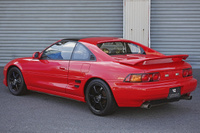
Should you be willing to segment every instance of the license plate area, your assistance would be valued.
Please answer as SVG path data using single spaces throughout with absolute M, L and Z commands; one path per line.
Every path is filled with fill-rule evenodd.
M 173 87 L 175 88 L 170 88 L 169 90 L 169 94 L 167 99 L 180 98 L 181 96 L 181 87 Z

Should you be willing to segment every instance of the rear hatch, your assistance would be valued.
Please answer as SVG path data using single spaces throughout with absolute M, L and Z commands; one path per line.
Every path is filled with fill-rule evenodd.
M 160 74 L 160 81 L 163 80 L 171 80 L 181 78 L 182 76 L 183 69 L 192 67 L 187 63 L 183 61 L 189 56 L 187 55 L 181 55 L 163 56 L 147 55 L 135 54 L 132 54 L 128 55 L 116 55 L 112 56 L 118 63 L 129 66 L 141 69 L 145 72 L 143 73 L 150 73 L 159 72 Z M 134 72 L 129 72 L 132 73 L 136 73 Z

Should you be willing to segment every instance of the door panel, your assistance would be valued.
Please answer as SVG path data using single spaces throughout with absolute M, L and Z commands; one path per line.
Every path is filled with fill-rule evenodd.
M 69 61 L 60 60 L 62 61 L 53 60 L 43 60 L 33 59 L 33 61 L 29 63 L 29 67 L 26 70 L 26 74 L 28 77 L 28 81 L 26 84 L 33 87 L 44 89 L 61 92 L 65 93 L 65 89 L 67 85 L 68 66 L 69 62 Z

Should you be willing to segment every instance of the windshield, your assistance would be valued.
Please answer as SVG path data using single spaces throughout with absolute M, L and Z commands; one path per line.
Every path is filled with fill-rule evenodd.
M 107 54 L 109 55 L 113 55 L 128 54 L 145 54 L 145 51 L 139 46 L 135 44 L 123 42 L 107 42 L 105 43 L 97 44 L 98 47 Z

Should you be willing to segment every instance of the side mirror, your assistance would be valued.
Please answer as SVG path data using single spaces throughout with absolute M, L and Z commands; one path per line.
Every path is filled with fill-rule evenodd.
M 32 57 L 34 58 L 32 59 L 39 59 L 40 55 L 40 52 L 37 52 L 33 53 Z

